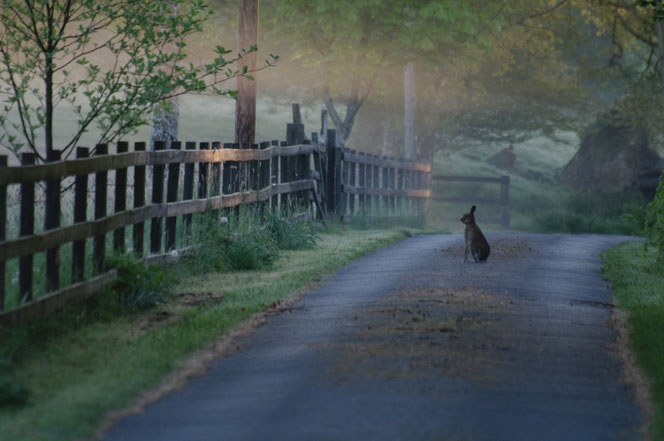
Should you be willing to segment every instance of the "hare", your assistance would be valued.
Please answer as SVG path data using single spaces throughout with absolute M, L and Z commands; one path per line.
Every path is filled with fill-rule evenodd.
M 461 218 L 460 221 L 465 224 L 465 231 L 464 235 L 465 239 L 465 243 L 464 262 L 469 262 L 468 253 L 470 252 L 476 262 L 486 262 L 490 252 L 490 247 L 487 240 L 478 226 L 475 221 L 474 214 L 477 206 L 473 205 L 469 213 L 464 214 Z

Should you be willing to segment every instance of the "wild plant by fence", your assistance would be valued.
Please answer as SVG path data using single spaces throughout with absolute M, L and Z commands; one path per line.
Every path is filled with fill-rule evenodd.
M 187 245 L 191 232 L 193 214 L 210 211 L 219 217 L 220 210 L 247 205 L 293 212 L 302 211 L 325 222 L 329 215 L 347 218 L 356 213 L 395 213 L 398 207 L 422 209 L 429 195 L 428 186 L 429 165 L 363 154 L 337 147 L 335 132 L 323 125 L 324 143 L 315 132 L 307 141 L 298 108 L 294 105 L 294 123 L 287 125 L 287 141 L 247 145 L 213 142 L 185 142 L 173 142 L 168 147 L 162 142 L 155 142 L 155 151 L 146 151 L 146 143 L 138 142 L 130 153 L 128 142 L 118 142 L 114 155 L 108 155 L 108 145 L 97 145 L 93 152 L 81 146 L 76 150 L 76 159 L 61 161 L 57 154 L 45 164 L 35 165 L 35 155 L 29 152 L 21 156 L 22 166 L 7 166 L 7 157 L 0 155 L 0 324 L 13 324 L 44 315 L 74 301 L 88 297 L 118 276 L 114 270 L 106 271 L 104 263 L 108 252 L 124 253 L 128 244 L 138 257 L 162 255 Z M 7 189 L 18 196 L 20 208 L 17 236 L 7 240 Z M 9 263 L 18 261 L 15 295 L 9 296 L 6 269 Z M 44 199 L 40 212 L 44 228 L 35 228 L 36 196 L 42 194 Z M 44 265 L 35 265 L 36 254 Z M 63 264 L 70 272 L 63 277 Z M 62 209 L 63 205 L 71 207 L 70 213 Z

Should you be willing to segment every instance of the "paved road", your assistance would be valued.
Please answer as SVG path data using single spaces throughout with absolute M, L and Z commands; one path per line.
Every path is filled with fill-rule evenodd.
M 123 419 L 104 435 L 105 441 L 340 440 L 552 441 L 637 440 L 642 417 L 629 388 L 621 382 L 621 365 L 609 348 L 617 336 L 606 321 L 611 316 L 610 294 L 600 274 L 599 252 L 628 238 L 612 236 L 529 235 L 512 233 L 488 235 L 493 251 L 487 264 L 464 264 L 461 236 L 418 236 L 362 258 L 342 270 L 320 288 L 303 296 L 297 309 L 269 318 L 254 335 L 243 339 L 240 353 L 216 361 L 206 375 L 189 381 L 186 387 L 149 406 L 144 413 Z

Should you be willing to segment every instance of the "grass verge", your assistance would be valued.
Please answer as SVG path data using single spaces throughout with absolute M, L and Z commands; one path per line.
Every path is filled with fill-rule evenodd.
M 651 252 L 643 257 L 643 243 L 627 243 L 605 252 L 603 256 L 604 262 L 603 272 L 611 283 L 618 307 L 627 314 L 629 339 L 639 365 L 651 382 L 650 395 L 654 405 L 649 423 L 651 439 L 659 440 L 664 439 L 664 341 L 661 337 L 664 332 L 664 267 L 661 262 L 656 262 L 655 253 Z
M 410 233 L 401 229 L 348 231 L 338 234 L 322 233 L 313 249 L 283 251 L 270 268 L 247 271 L 208 273 L 192 275 L 185 265 L 168 268 L 180 281 L 170 289 L 170 299 L 150 309 L 129 314 L 104 314 L 103 296 L 94 300 L 101 303 L 90 307 L 75 305 L 60 312 L 46 322 L 7 331 L 0 337 L 0 372 L 5 382 L 25 389 L 9 391 L 16 397 L 0 407 L 0 439 L 18 441 L 48 440 L 61 441 L 90 437 L 108 413 L 131 406 L 141 392 L 155 387 L 170 373 L 179 368 L 194 351 L 206 348 L 217 338 L 244 320 L 267 309 L 276 302 L 285 301 L 331 274 L 341 266 L 362 255 L 407 237 Z M 100 313 L 91 318 L 90 310 Z

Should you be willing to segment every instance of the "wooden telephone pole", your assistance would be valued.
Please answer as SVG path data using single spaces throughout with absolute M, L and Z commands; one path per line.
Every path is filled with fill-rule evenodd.
M 256 95 L 257 87 L 256 82 L 245 78 L 237 78 L 238 94 L 236 102 L 235 125 L 235 143 L 255 143 L 256 112 Z M 238 46 L 240 51 L 243 49 L 247 51 L 253 46 L 258 44 L 259 0 L 238 0 Z M 257 63 L 257 53 L 253 52 L 245 55 L 240 62 L 240 70 L 245 66 L 250 72 L 256 69 Z

